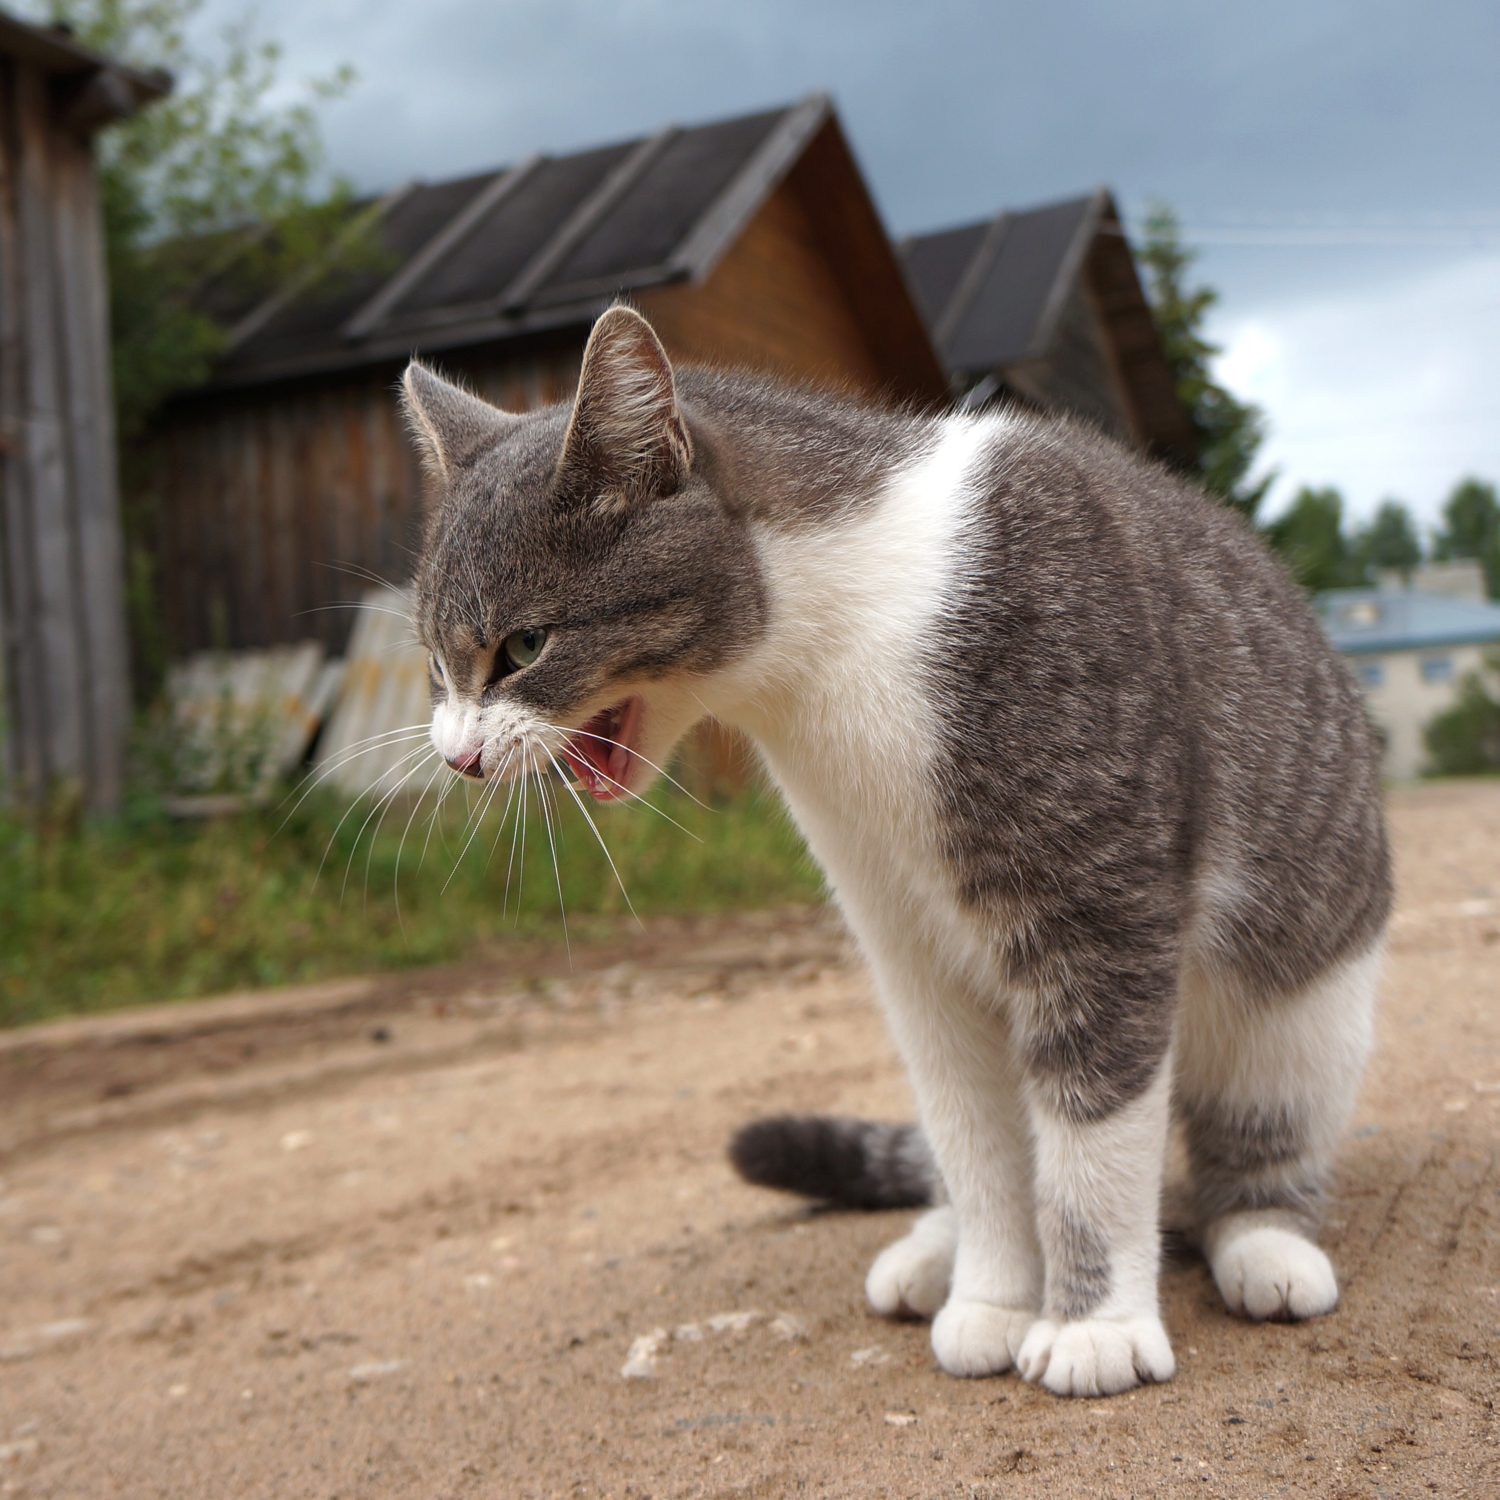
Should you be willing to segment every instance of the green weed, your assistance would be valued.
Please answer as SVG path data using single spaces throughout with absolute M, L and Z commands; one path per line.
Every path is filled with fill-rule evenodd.
M 557 788 L 556 868 L 532 789 L 524 840 L 491 812 L 472 822 L 459 793 L 429 829 L 430 808 L 418 808 L 402 841 L 409 808 L 390 812 L 377 830 L 366 809 L 315 791 L 294 811 L 257 810 L 207 823 L 175 823 L 146 801 L 115 821 L 0 817 L 0 1024 L 12 1025 L 59 1014 L 470 957 L 514 936 L 563 938 L 560 904 L 575 931 L 628 913 L 621 882 L 637 914 L 703 913 L 819 899 L 822 884 L 794 830 L 771 796 L 752 791 L 711 809 L 669 789 L 657 789 L 648 804 L 591 809 L 621 880 L 566 794 Z

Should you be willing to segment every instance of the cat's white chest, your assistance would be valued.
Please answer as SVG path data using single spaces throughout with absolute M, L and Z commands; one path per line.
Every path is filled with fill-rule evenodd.
M 811 533 L 762 535 L 758 540 L 771 598 L 771 626 L 748 671 L 761 680 L 739 720 L 756 741 L 875 968 L 931 971 L 934 965 L 969 971 L 983 960 L 977 930 L 958 904 L 952 873 L 941 852 L 936 803 L 936 719 L 924 666 L 942 612 L 962 580 L 977 469 L 1004 427 L 1004 418 L 948 418 L 934 447 L 912 466 L 894 474 L 878 499 L 859 513 Z

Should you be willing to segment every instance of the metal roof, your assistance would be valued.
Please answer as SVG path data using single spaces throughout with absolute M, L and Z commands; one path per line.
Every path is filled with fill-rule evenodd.
M 1337 649 L 1350 655 L 1500 642 L 1500 604 L 1415 591 L 1364 588 L 1327 591 L 1316 596 L 1314 603 L 1328 637 Z
M 994 219 L 907 239 L 897 246 L 934 338 L 949 368 L 972 376 L 1045 354 L 1051 346 L 1056 321 L 1103 218 L 1114 213 L 1108 193 L 1101 190 L 1091 195 L 1022 212 L 1004 212 Z
M 447 182 L 407 184 L 380 200 L 357 205 L 352 226 L 372 231 L 376 246 L 350 256 L 346 240 L 317 271 L 252 308 L 238 323 L 213 384 L 236 385 L 403 356 L 417 346 L 431 350 L 588 322 L 619 293 L 705 276 L 833 114 L 828 98 L 817 94 L 792 107 L 689 128 L 670 127 L 644 138 L 559 156 L 537 155 L 502 170 Z
M 978 406 L 1000 394 L 1051 409 L 1072 410 L 1130 435 L 1170 461 L 1194 466 L 1198 444 L 1189 414 L 1182 403 L 1111 194 L 1102 187 L 1091 194 L 903 240 L 898 248 L 909 282 L 949 376 L 965 407 Z M 1078 335 L 1080 307 L 1096 322 L 1103 348 Z

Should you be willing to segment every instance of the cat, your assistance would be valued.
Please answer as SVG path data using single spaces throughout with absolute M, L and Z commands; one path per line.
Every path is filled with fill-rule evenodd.
M 1159 1207 L 1170 1119 L 1184 1123 L 1203 1249 L 1227 1308 L 1254 1318 L 1307 1318 L 1334 1308 L 1337 1278 L 1313 1237 L 1322 1179 L 1353 1102 L 1367 1052 L 1391 886 L 1374 747 L 1357 691 L 1295 586 L 1237 517 L 1164 468 L 1084 426 L 1015 410 L 923 415 L 670 362 L 647 320 L 618 304 L 593 325 L 573 402 L 524 415 L 504 413 L 412 362 L 403 395 L 433 490 L 415 582 L 417 630 L 431 657 L 434 746 L 459 775 L 509 779 L 563 765 L 599 801 L 640 796 L 688 728 L 710 713 L 756 744 L 863 951 L 918 1101 L 921 1129 L 793 1119 L 753 1125 L 735 1149 L 749 1175 L 832 1198 L 936 1204 L 874 1262 L 865 1289 L 875 1312 L 928 1316 L 938 1365 L 958 1377 L 1016 1371 L 1059 1395 L 1105 1395 L 1175 1373 L 1158 1301 Z

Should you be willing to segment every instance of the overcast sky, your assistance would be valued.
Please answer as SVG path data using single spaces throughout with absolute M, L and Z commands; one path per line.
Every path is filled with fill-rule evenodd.
M 1252 5 L 1183 0 L 733 0 L 258 0 L 258 30 L 285 43 L 288 75 L 305 78 L 350 61 L 360 82 L 325 118 L 333 163 L 365 189 L 499 165 L 535 149 L 556 151 L 785 102 L 813 90 L 831 91 L 888 224 L 897 233 L 955 223 L 1109 184 L 1129 215 L 1158 199 L 1173 203 L 1203 251 L 1200 272 L 1223 293 L 1215 325 L 1227 383 L 1266 406 L 1273 432 L 1265 456 L 1282 471 L 1281 500 L 1296 483 L 1339 484 L 1360 514 L 1394 493 L 1431 518 L 1454 479 L 1469 471 L 1500 479 L 1500 6 L 1495 0 L 1267 0 Z M 245 0 L 207 0 L 212 25 L 245 12 Z

